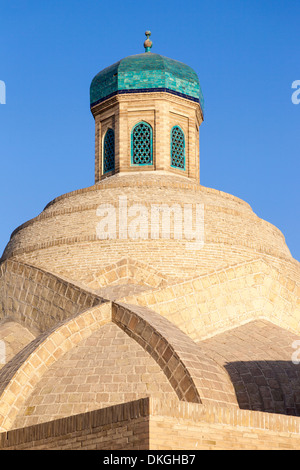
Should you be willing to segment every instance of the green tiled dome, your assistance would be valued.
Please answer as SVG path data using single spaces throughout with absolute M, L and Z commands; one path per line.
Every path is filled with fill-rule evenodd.
M 194 101 L 198 101 L 203 111 L 204 101 L 198 77 L 195 71 L 190 67 L 181 62 L 150 52 L 129 56 L 106 68 L 96 75 L 92 81 L 90 89 L 90 99 L 91 107 L 109 97 L 118 93 L 122 93 L 156 91 L 163 91 L 170 92 Z

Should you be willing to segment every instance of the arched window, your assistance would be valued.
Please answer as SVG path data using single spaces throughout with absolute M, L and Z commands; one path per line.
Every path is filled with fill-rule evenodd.
M 184 134 L 180 127 L 178 126 L 174 126 L 171 131 L 171 166 L 175 168 L 177 168 L 185 170 L 185 141 Z
M 104 138 L 103 155 L 103 173 L 106 173 L 111 171 L 115 169 L 115 142 L 114 133 L 113 129 L 109 128 L 106 133 Z
M 133 128 L 131 138 L 131 148 L 132 164 L 137 165 L 153 165 L 152 137 L 152 127 L 145 122 L 140 122 Z

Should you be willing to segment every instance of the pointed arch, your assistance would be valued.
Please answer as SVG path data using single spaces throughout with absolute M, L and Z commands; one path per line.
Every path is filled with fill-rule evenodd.
M 131 137 L 131 163 L 134 165 L 153 165 L 153 133 L 151 125 L 146 122 L 142 121 L 134 126 L 132 130 Z
M 114 130 L 110 128 L 109 128 L 106 133 L 104 138 L 103 151 L 103 173 L 107 173 L 114 170 L 115 168 L 115 139 Z
M 180 127 L 177 125 L 171 129 L 171 167 L 180 169 L 185 171 L 185 140 L 184 133 Z

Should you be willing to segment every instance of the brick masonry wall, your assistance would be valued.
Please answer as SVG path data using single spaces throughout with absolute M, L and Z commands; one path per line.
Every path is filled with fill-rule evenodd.
M 198 403 L 215 403 L 227 407 L 237 406 L 234 390 L 225 371 L 208 357 L 200 353 L 198 346 L 187 336 L 174 325 L 156 313 L 142 307 L 121 305 L 105 302 L 62 322 L 33 341 L 4 366 L 0 374 L 0 430 L 11 430 L 18 415 L 27 422 L 31 419 L 36 420 L 42 419 L 41 414 L 47 413 L 48 419 L 74 412 L 90 409 L 95 398 L 99 406 L 134 397 L 132 393 L 159 395 L 165 402 L 173 391 L 180 400 Z M 111 376 L 106 373 L 107 379 L 102 382 L 99 378 L 99 367 L 92 361 L 89 367 L 80 367 L 84 360 L 91 361 L 89 349 L 95 341 L 95 347 L 92 354 L 99 358 L 99 366 L 106 354 L 108 362 L 121 357 L 127 362 L 128 347 L 136 361 L 128 362 L 127 373 L 116 370 L 113 390 L 110 382 Z M 109 322 L 113 322 L 123 333 L 114 327 L 107 337 L 99 331 Z M 52 381 L 51 392 L 43 389 L 43 379 Z M 67 377 L 61 377 L 59 371 L 59 359 L 63 368 L 68 371 Z M 157 381 L 149 373 L 150 369 L 156 373 Z M 76 348 L 77 344 L 82 352 L 79 359 Z M 109 363 L 103 362 L 103 372 Z M 79 390 L 78 386 L 84 381 L 84 387 Z M 106 386 L 106 392 L 112 392 L 104 394 L 102 388 Z M 137 384 L 133 391 L 132 382 Z M 38 401 L 44 396 L 43 404 Z M 85 339 L 90 347 L 85 347 Z M 40 387 L 41 393 L 34 391 Z M 138 364 L 139 357 L 144 359 Z M 66 386 L 68 390 L 61 390 Z M 39 408 L 35 414 L 35 407 Z M 49 385 L 44 382 L 45 388 Z
M 47 370 L 29 397 L 21 408 L 13 425 L 15 429 L 68 416 L 116 404 L 130 401 L 150 395 L 168 401 L 176 399 L 176 395 L 171 385 L 156 361 L 135 341 L 113 323 L 108 323 L 83 341 L 57 361 Z
M 215 362 L 205 355 L 199 355 L 199 348 L 192 340 L 173 324 L 154 312 L 146 308 L 115 303 L 112 310 L 113 318 L 117 324 L 149 352 L 159 365 L 168 379 L 180 400 L 198 403 L 217 403 L 221 406 L 237 406 L 236 398 L 232 386 L 222 368 L 218 367 Z
M 44 449 L 65 450 L 71 449 L 84 450 L 92 449 L 107 450 L 206 450 L 216 450 L 220 449 L 229 450 L 298 450 L 300 445 L 300 418 L 234 409 L 225 409 L 214 406 L 171 402 L 163 404 L 155 399 L 144 398 L 137 401 L 114 406 L 78 415 L 7 432 L 0 434 L 0 450 Z
M 298 344 L 300 337 L 293 334 L 265 320 L 257 320 L 229 330 L 221 334 L 200 342 L 199 346 L 204 353 L 211 357 L 227 371 L 234 386 L 240 408 L 289 415 L 300 416 L 300 365 L 293 363 L 294 343 Z
M 24 402 L 30 395 L 39 381 L 52 364 L 56 362 L 59 358 L 109 321 L 111 317 L 111 304 L 108 302 L 104 303 L 86 310 L 70 319 L 66 319 L 48 331 L 40 335 L 23 349 L 9 362 L 4 366 L 0 372 L 0 430 L 11 429 L 13 423 L 20 409 Z
M 0 301 L 0 319 L 10 318 L 36 333 L 43 332 L 52 327 L 61 321 L 72 316 L 101 302 L 101 298 L 49 273 L 31 266 L 16 261 L 8 260 L 0 265 L 0 290 L 1 294 Z
M 8 362 L 29 343 L 35 339 L 35 335 L 25 327 L 16 322 L 5 319 L 0 320 L 0 341 L 3 341 L 5 346 L 4 357 L 0 363 L 0 369 Z
M 199 104 L 167 93 L 138 93 L 119 95 L 115 96 L 94 107 L 92 111 L 95 118 L 95 178 L 96 184 L 100 179 L 108 177 L 103 172 L 103 140 L 108 127 L 113 128 L 115 133 L 115 172 L 143 172 L 151 170 L 163 170 L 175 174 L 186 176 L 196 181 L 199 180 L 199 147 L 198 129 L 202 121 Z M 153 137 L 153 165 L 141 166 L 132 166 L 131 161 L 131 133 L 134 126 L 141 121 L 145 121 L 152 127 Z M 185 171 L 171 167 L 170 143 L 171 130 L 174 125 L 179 125 L 185 134 Z
M 299 304 L 300 288 L 299 284 L 292 279 L 284 276 L 276 269 L 263 260 L 256 260 L 236 265 L 210 274 L 201 276 L 189 281 L 181 282 L 154 290 L 123 298 L 122 302 L 144 306 L 169 319 L 194 340 L 199 341 L 207 337 L 215 335 L 233 327 L 258 318 L 265 318 L 276 324 L 297 334 L 300 332 L 299 320 L 300 316 Z
M 41 450 L 45 449 L 60 450 L 102 450 L 107 449 L 116 450 L 120 449 L 125 450 L 146 450 L 149 446 L 149 403 L 147 399 L 102 409 L 54 421 L 11 431 L 0 434 L 0 450 Z
M 150 404 L 150 449 L 159 449 L 219 450 L 260 450 L 299 449 L 300 441 L 300 418 L 291 417 L 253 411 L 234 409 L 225 409 L 209 405 L 205 406 L 193 404 L 179 403 L 175 406 L 171 403 L 162 403 L 151 399 Z
M 89 288 L 97 290 L 110 286 L 117 286 L 120 288 L 121 285 L 136 284 L 149 288 L 157 288 L 164 285 L 167 285 L 167 277 L 158 272 L 153 268 L 145 263 L 137 262 L 137 261 L 126 258 L 105 267 L 96 272 L 90 274 L 90 276 L 85 278 L 85 283 Z
M 247 204 L 232 196 L 200 186 L 177 176 L 136 174 L 124 176 L 115 175 L 93 187 L 71 193 L 57 199 L 46 208 L 44 212 L 15 231 L 4 253 L 4 258 L 14 256 L 20 260 L 65 277 L 83 282 L 88 278 L 105 267 L 126 258 L 130 258 L 140 262 L 146 262 L 163 275 L 172 278 L 188 278 L 255 258 L 263 257 L 283 271 L 299 279 L 299 264 L 291 256 L 280 231 L 270 224 L 258 218 Z M 148 239 L 121 239 L 103 240 L 97 239 L 96 229 L 101 218 L 95 213 L 100 204 L 114 204 L 118 213 L 118 197 L 123 195 L 126 190 L 128 208 L 137 201 L 145 206 L 149 212 L 151 204 L 177 204 L 181 207 L 185 204 L 204 204 L 204 247 L 200 250 L 187 249 L 185 240 L 175 240 L 171 229 L 170 239 L 163 239 L 161 232 L 158 239 L 151 239 L 151 228 L 148 223 Z M 160 230 L 162 227 L 162 218 L 160 218 Z M 117 217 L 117 235 L 119 225 Z

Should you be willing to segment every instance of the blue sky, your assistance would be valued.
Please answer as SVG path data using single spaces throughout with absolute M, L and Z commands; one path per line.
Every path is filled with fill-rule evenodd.
M 247 201 L 257 215 L 277 226 L 283 233 L 294 257 L 300 260 L 299 228 L 299 193 L 300 106 L 292 103 L 292 82 L 300 79 L 300 0 L 193 0 L 184 2 L 176 0 L 127 1 L 65 0 L 23 0 L 8 1 L 0 0 L 0 79 L 6 83 L 6 105 L 0 105 L 0 147 L 1 169 L 0 202 L 0 251 L 3 251 L 11 233 L 17 226 L 41 212 L 47 203 L 58 195 L 94 184 L 94 121 L 89 109 L 89 86 L 94 75 L 107 66 L 126 56 L 143 52 L 144 33 L 146 29 L 152 30 L 153 52 L 187 63 L 198 73 L 205 100 L 205 120 L 200 131 L 200 154 L 201 184 L 231 193 Z

